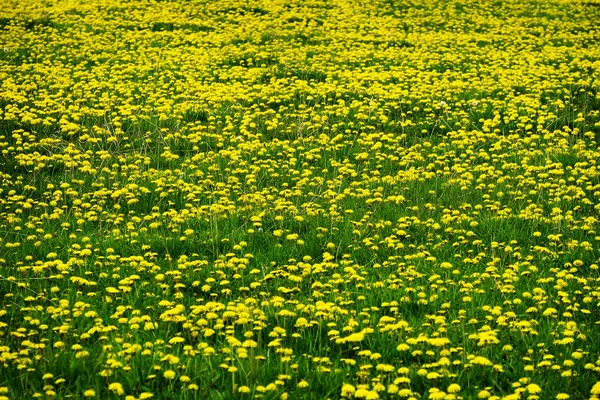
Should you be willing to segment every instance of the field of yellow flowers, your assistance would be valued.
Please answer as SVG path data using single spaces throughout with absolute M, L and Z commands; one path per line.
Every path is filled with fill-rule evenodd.
M 0 399 L 340 399 L 600 399 L 600 2 L 574 0 L 487 1 L 465 0 L 224 0 L 220 1 L 146 0 L 5 0 L 0 15 Z

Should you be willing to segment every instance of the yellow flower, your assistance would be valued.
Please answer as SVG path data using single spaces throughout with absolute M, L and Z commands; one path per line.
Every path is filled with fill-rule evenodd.
M 290 234 L 286 235 L 286 239 L 290 241 L 293 241 L 298 239 L 299 237 L 299 235 L 294 233 L 295 234 Z
M 446 398 L 446 393 L 436 388 L 431 388 L 429 391 L 429 393 L 428 398 L 434 400 L 441 400 L 445 398 Z
M 176 376 L 176 372 L 172 370 L 168 370 L 163 373 L 164 378 L 171 380 L 175 378 Z
M 402 343 L 398 345 L 397 348 L 398 351 L 406 351 L 410 350 L 410 346 L 409 345 L 405 343 Z
M 306 380 L 302 380 L 296 385 L 300 388 L 305 388 L 309 386 L 308 382 Z
M 114 382 L 110 384 L 109 383 L 108 390 L 109 390 L 120 396 L 121 394 L 122 396 L 125 392 L 121 384 L 122 383 Z
M 87 389 L 89 390 L 84 391 L 83 396 L 86 397 L 94 397 L 96 394 L 95 390 L 91 389 Z
M 395 371 L 395 367 L 393 365 L 387 364 L 379 364 L 376 366 L 376 370 L 378 371 L 387 372 L 391 372 Z
M 344 397 L 350 397 L 355 391 L 355 387 L 349 384 L 343 384 L 341 390 L 341 396 Z
M 450 393 L 458 393 L 461 389 L 461 388 L 458 384 L 454 383 L 448 386 L 447 391 Z
M 542 390 L 540 386 L 534 383 L 530 383 L 526 388 L 529 393 L 533 394 L 537 394 L 541 392 Z

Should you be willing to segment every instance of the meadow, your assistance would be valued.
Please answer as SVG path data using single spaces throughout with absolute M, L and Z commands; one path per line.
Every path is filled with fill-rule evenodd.
M 138 0 L 5 0 L 0 11 L 0 399 L 403 399 L 600 399 L 600 4 L 595 0 L 476 1 L 472 0 L 221 0 Z

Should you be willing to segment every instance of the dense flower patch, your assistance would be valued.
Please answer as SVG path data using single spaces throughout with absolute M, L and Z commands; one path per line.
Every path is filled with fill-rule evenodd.
M 0 398 L 200 399 L 252 398 L 563 399 L 600 398 L 600 164 L 600 8 L 595 1 L 318 1 L 158 1 L 8 0 L 0 12 Z

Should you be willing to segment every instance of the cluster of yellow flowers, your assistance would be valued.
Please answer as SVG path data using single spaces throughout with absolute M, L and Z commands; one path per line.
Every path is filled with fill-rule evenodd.
M 0 400 L 34 398 L 119 398 L 131 400 L 183 398 L 530 399 L 600 399 L 600 270 L 600 9 L 594 1 L 371 0 L 364 2 L 346 0 L 172 1 L 60 0 L 44 2 L 8 0 L 0 12 Z

